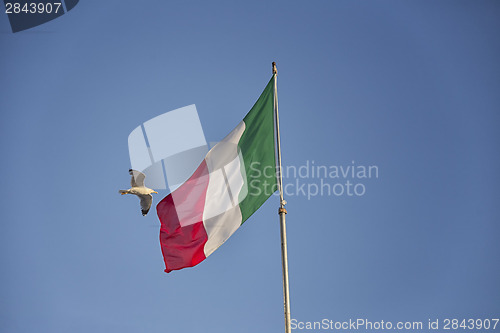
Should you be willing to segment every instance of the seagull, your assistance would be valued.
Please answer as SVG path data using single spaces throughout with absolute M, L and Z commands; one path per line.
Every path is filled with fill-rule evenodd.
M 119 190 L 120 195 L 131 194 L 137 195 L 140 199 L 140 203 L 142 214 L 145 217 L 149 211 L 152 204 L 153 197 L 151 193 L 159 193 L 144 186 L 145 174 L 136 170 L 129 169 L 129 173 L 132 177 L 131 178 L 131 188 L 127 190 Z

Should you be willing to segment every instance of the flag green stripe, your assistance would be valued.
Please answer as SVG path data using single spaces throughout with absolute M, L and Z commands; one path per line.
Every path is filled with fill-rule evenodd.
M 245 124 L 245 130 L 238 144 L 243 158 L 243 167 L 246 175 L 245 184 L 248 188 L 248 192 L 244 198 L 241 197 L 246 193 L 240 193 L 239 199 L 242 216 L 242 223 L 250 217 L 277 189 L 276 168 L 274 139 L 274 112 L 273 107 L 274 75 L 255 104 L 243 120 Z

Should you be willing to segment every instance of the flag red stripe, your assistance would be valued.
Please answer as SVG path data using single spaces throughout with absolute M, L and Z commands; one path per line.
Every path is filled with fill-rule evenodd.
M 182 185 L 173 192 L 164 198 L 157 206 L 157 213 L 161 223 L 160 234 L 160 242 L 166 268 L 164 272 L 195 266 L 206 258 L 204 251 L 204 246 L 208 239 L 206 231 L 203 224 L 203 213 L 209 180 L 209 176 L 207 164 L 204 160 L 190 178 Z

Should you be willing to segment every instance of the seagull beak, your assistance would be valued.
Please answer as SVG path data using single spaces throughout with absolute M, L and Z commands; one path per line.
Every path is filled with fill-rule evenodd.
M 158 194 L 159 193 L 155 191 L 151 192 L 154 193 Z

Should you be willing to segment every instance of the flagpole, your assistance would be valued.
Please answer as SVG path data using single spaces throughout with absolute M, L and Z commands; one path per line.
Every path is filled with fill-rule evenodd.
M 288 267 L 287 248 L 287 244 L 285 216 L 287 213 L 285 207 L 286 202 L 283 197 L 283 191 L 281 167 L 281 150 L 280 143 L 279 120 L 278 106 L 277 83 L 277 73 L 276 62 L 271 63 L 273 67 L 274 85 L 274 107 L 276 131 L 277 153 L 277 167 L 278 183 L 280 195 L 280 206 L 278 212 L 280 219 L 281 250 L 282 261 L 283 283 L 284 305 L 285 331 L 287 333 L 291 333 L 290 309 L 289 288 Z

